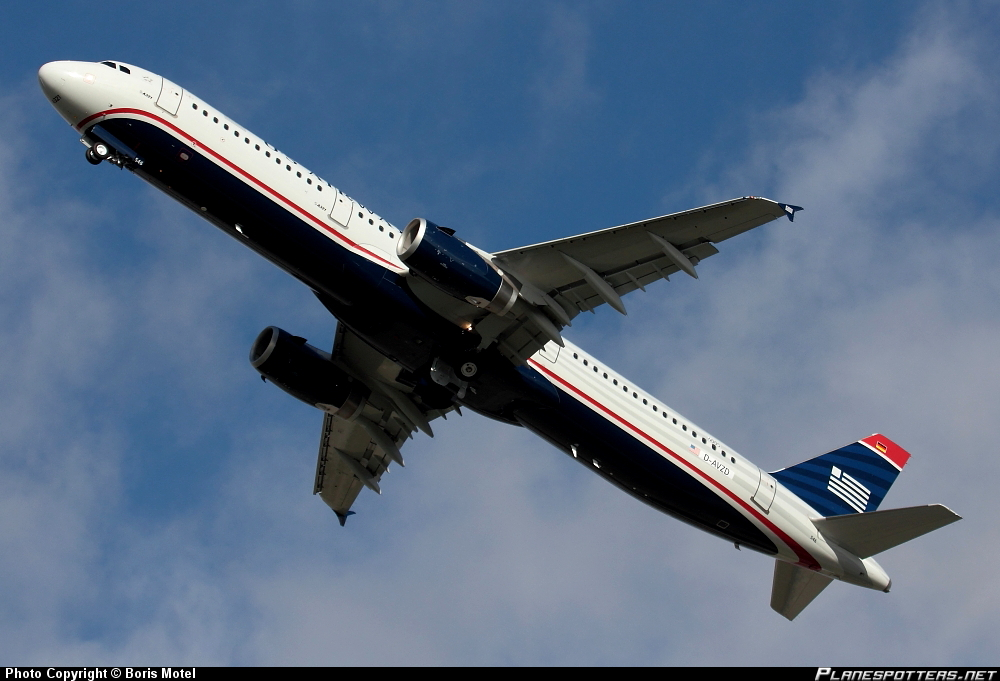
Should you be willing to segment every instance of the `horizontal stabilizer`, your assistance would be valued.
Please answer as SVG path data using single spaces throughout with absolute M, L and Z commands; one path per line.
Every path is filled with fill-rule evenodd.
M 791 621 L 813 600 L 819 595 L 832 580 L 832 578 L 822 574 L 784 561 L 776 560 L 772 587 L 771 608 Z
M 930 505 L 827 517 L 812 521 L 818 530 L 828 539 L 861 558 L 866 558 L 877 554 L 961 519 L 961 517 L 943 505 Z

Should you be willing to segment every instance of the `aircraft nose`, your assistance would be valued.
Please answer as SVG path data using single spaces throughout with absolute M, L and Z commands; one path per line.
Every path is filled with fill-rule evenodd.
M 41 66 L 38 72 L 38 77 L 41 88 L 47 97 L 51 98 L 59 94 L 60 86 L 65 84 L 70 69 L 67 67 L 70 62 L 60 61 L 53 61 L 45 64 Z
M 43 93 L 64 119 L 72 125 L 88 114 L 93 107 L 93 88 L 96 79 L 94 65 L 90 63 L 70 61 L 54 61 L 42 65 L 38 72 L 38 80 Z

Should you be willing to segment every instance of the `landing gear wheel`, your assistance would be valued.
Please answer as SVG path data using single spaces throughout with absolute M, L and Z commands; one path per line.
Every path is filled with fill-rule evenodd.
M 466 362 L 461 366 L 460 370 L 463 376 L 467 378 L 471 378 L 476 374 L 478 369 L 475 363 L 470 362 Z
M 111 156 L 111 150 L 108 145 L 102 142 L 97 142 L 88 149 L 86 153 L 86 158 L 92 165 L 97 165 Z

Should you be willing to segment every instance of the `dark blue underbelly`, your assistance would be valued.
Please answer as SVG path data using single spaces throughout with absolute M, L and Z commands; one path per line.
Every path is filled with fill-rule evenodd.
M 517 417 L 523 425 L 569 454 L 575 449 L 577 460 L 624 491 L 663 512 L 734 542 L 772 555 L 778 552 L 773 542 L 742 514 L 687 472 L 635 437 L 570 395 L 560 390 L 558 407 L 525 408 L 517 411 Z
M 145 163 L 134 172 L 215 224 L 231 236 L 302 281 L 315 292 L 335 316 L 391 358 L 414 372 L 442 353 L 442 348 L 474 345 L 475 339 L 427 309 L 401 285 L 401 276 L 345 248 L 272 199 L 164 131 L 142 120 L 117 118 L 103 122 L 89 134 L 99 137 L 103 128 L 138 154 Z M 181 151 L 189 158 L 181 160 Z
M 281 205 L 166 132 L 140 119 L 108 119 L 88 132 L 98 138 L 105 129 L 108 144 L 124 143 L 145 161 L 135 172 L 312 288 L 334 316 L 377 349 L 400 364 L 431 391 L 436 390 L 423 377 L 434 358 L 471 356 L 479 338 L 446 322 L 412 296 L 396 274 L 344 248 Z M 480 367 L 475 387 L 460 403 L 485 415 L 525 426 L 569 454 L 575 446 L 579 461 L 626 492 L 657 509 L 734 542 L 774 555 L 777 547 L 744 516 L 685 471 L 573 397 L 557 389 L 532 368 L 515 368 L 495 351 L 476 354 Z

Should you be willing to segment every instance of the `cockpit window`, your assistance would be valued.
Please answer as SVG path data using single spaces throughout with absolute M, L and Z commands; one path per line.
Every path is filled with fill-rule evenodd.
M 130 69 L 128 68 L 123 65 L 119 65 L 118 67 L 120 71 L 121 71 L 127 74 L 130 74 Z
M 117 65 L 113 62 L 109 61 L 104 61 L 100 63 L 108 66 L 113 69 L 115 69 Z

